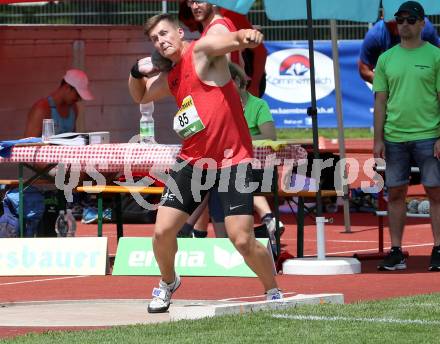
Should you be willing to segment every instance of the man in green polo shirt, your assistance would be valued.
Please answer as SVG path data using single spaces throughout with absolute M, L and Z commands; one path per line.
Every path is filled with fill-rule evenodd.
M 378 61 L 373 82 L 373 88 L 375 92 L 374 118 L 374 157 L 385 158 L 386 164 L 385 178 L 388 189 L 388 213 L 391 241 L 391 251 L 377 269 L 387 271 L 401 270 L 406 268 L 406 261 L 401 249 L 402 238 L 406 215 L 406 205 L 405 200 L 407 192 L 411 165 L 412 160 L 420 167 L 421 179 L 430 202 L 430 209 L 434 242 L 429 269 L 431 271 L 440 271 L 440 110 L 440 49 L 421 39 L 421 33 L 425 24 L 423 7 L 416 1 L 407 1 L 401 5 L 395 15 L 401 42 L 381 55 Z

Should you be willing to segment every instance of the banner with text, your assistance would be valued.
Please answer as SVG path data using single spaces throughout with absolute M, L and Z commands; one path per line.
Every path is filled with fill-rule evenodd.
M 107 238 L 103 237 L 99 238 L 93 237 L 88 238 L 84 237 L 74 237 L 70 238 L 4 238 L 0 240 L 0 276 L 20 276 L 55 275 L 105 275 L 107 262 Z
M 224 276 L 257 277 L 245 263 L 243 258 L 228 239 L 206 238 L 202 239 L 184 238 L 179 238 L 178 243 L 179 249 L 175 258 L 175 265 L 177 273 L 183 276 Z M 145 238 L 123 237 L 119 241 L 114 265 L 112 275 L 161 275 L 156 261 L 154 255 L 151 238 Z M 268 239 L 258 239 L 264 246 L 268 246 Z
M 307 109 L 310 105 L 311 96 L 310 89 L 310 65 L 307 41 L 270 41 L 265 43 L 268 53 L 266 64 L 266 90 L 264 98 L 268 103 L 277 128 L 312 128 L 311 118 L 307 114 Z M 371 85 L 362 80 L 358 72 L 357 63 L 362 40 L 350 40 L 348 41 L 339 41 L 339 55 L 342 98 L 342 108 L 344 123 L 344 127 L 373 127 L 373 94 L 371 90 Z M 315 70 L 318 123 L 319 127 L 337 127 L 336 103 L 331 41 L 315 41 Z

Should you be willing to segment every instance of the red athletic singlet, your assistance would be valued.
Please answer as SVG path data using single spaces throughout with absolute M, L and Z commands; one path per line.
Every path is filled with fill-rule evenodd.
M 236 32 L 237 30 L 236 26 L 233 23 L 229 18 L 220 18 L 215 20 L 206 27 L 203 31 L 201 35 L 201 37 L 206 36 L 207 31 L 213 26 L 219 24 L 224 26 L 231 32 Z M 240 58 L 240 52 L 238 51 L 235 51 L 231 52 L 231 62 L 243 67 L 243 64 Z
M 205 125 L 205 129 L 184 140 L 180 154 L 180 158 L 191 161 L 191 165 L 201 158 L 211 158 L 215 160 L 219 168 L 223 166 L 222 161 L 225 156 L 225 150 L 231 150 L 230 159 L 226 164 L 235 165 L 246 159 L 251 158 L 253 151 L 251 138 L 243 112 L 240 97 L 232 80 L 225 85 L 221 87 L 207 85 L 200 80 L 196 72 L 193 62 L 193 49 L 196 42 L 192 42 L 187 49 L 179 63 L 175 65 L 168 75 L 168 84 L 179 108 L 184 98 L 190 95 L 192 98 L 200 118 Z

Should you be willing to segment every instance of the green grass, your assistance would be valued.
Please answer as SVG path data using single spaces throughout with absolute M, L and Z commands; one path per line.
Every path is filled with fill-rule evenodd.
M 278 140 L 289 139 L 312 139 L 312 129 L 277 129 L 277 136 Z M 350 138 L 374 138 L 370 128 L 350 128 L 344 130 L 344 134 L 346 139 Z M 329 139 L 338 138 L 338 128 L 319 128 L 319 135 Z
M 301 306 L 287 310 L 219 317 L 194 321 L 182 321 L 170 323 L 117 327 L 105 330 L 61 332 L 50 332 L 43 334 L 31 334 L 4 341 L 6 343 L 67 343 L 189 343 L 299 343 L 418 343 L 437 343 L 440 337 L 440 293 L 403 298 L 399 298 L 382 301 L 366 302 L 344 305 L 327 305 Z M 295 317 L 304 316 L 304 320 L 274 318 L 274 315 Z M 311 320 L 311 316 L 324 317 L 320 320 Z

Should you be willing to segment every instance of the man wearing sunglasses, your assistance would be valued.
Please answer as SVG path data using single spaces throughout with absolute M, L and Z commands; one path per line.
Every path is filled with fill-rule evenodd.
M 384 158 L 386 162 L 385 178 L 388 189 L 388 215 L 392 249 L 378 266 L 378 270 L 389 271 L 406 269 L 406 261 L 401 249 L 403 233 L 406 216 L 406 205 L 405 200 L 407 192 L 412 161 L 420 168 L 421 182 L 429 199 L 432 230 L 434 242 L 428 271 L 440 271 L 440 98 L 440 49 L 422 40 L 421 34 L 425 24 L 423 7 L 417 2 L 409 1 L 402 4 L 395 15 L 401 42 L 381 55 L 377 63 L 373 86 L 375 93 L 374 116 L 374 158 Z
M 386 22 L 383 20 L 379 20 L 366 34 L 361 47 L 358 63 L 358 68 L 360 76 L 367 82 L 372 83 L 374 76 L 374 69 L 376 66 L 379 55 L 399 43 L 400 43 L 400 39 L 396 19 Z M 429 20 L 425 17 L 425 25 L 422 31 L 422 40 L 427 41 L 436 46 L 440 45 L 439 37 L 435 28 Z

